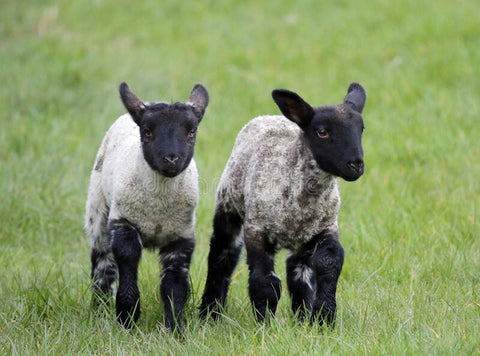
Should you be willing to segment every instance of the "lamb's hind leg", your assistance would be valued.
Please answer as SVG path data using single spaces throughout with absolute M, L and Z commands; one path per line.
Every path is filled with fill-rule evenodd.
M 235 213 L 227 213 L 217 209 L 214 219 L 213 228 L 213 233 L 211 238 L 209 255 L 208 260 L 208 274 L 200 308 L 200 315 L 205 316 L 211 313 L 212 317 L 217 317 L 226 300 L 229 286 L 231 280 L 231 276 L 238 262 L 242 247 L 242 241 L 238 236 L 243 222 L 240 216 Z
M 115 283 L 118 277 L 118 269 L 111 249 L 110 238 L 107 228 L 107 211 L 90 213 L 90 210 L 87 210 L 87 219 L 85 229 L 92 243 L 91 256 L 91 272 L 93 295 L 93 300 L 96 305 L 103 304 L 108 304 L 114 292 L 115 287 Z
M 318 235 L 318 241 L 315 247 L 312 258 L 312 264 L 315 274 L 316 285 L 315 298 L 312 310 L 312 316 L 313 320 L 317 320 L 321 325 L 324 321 L 329 325 L 333 325 L 335 319 L 336 309 L 336 289 L 339 276 L 343 265 L 344 255 L 344 251 L 339 241 L 338 233 L 335 231 L 327 231 Z
M 115 283 L 118 277 L 118 272 L 116 263 L 112 251 L 102 251 L 92 247 L 91 254 L 91 261 L 92 265 L 91 276 L 93 282 L 92 287 L 94 295 L 94 302 L 96 305 L 109 304 L 112 295 L 113 295 L 115 287 Z

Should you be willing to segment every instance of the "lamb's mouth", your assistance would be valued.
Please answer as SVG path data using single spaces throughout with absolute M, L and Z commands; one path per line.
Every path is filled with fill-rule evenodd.
M 181 173 L 181 170 L 175 169 L 163 169 L 165 170 L 161 170 L 160 173 L 161 174 L 166 177 L 168 178 L 172 178 L 176 176 Z

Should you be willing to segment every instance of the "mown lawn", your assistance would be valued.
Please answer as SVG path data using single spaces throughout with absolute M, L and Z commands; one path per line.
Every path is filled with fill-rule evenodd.
M 204 355 L 476 355 L 480 354 L 480 121 L 480 3 L 476 1 L 273 1 L 268 4 L 257 1 L 27 1 L 5 0 L 0 3 L 0 101 L 0 355 L 141 354 Z M 239 129 L 254 116 L 279 112 L 269 94 L 273 88 L 289 88 L 316 105 L 340 102 L 352 80 L 360 82 L 367 90 L 364 143 L 366 174 L 356 183 L 341 182 L 343 204 L 340 218 L 341 240 L 347 255 L 338 288 L 338 316 L 335 330 L 298 324 L 291 315 L 285 281 L 285 252 L 278 253 L 277 269 L 285 287 L 275 320 L 267 325 L 255 324 L 247 295 L 247 268 L 242 261 L 234 275 L 225 317 L 216 323 L 199 320 L 197 309 L 204 284 L 215 187 Z M 197 244 L 191 268 L 192 294 L 187 304 L 185 331 L 181 337 L 172 336 L 163 326 L 163 310 L 158 297 L 159 272 L 156 253 L 144 252 L 139 274 L 143 314 L 135 330 L 125 331 L 117 324 L 113 313 L 98 316 L 91 306 L 89 245 L 81 227 L 90 169 L 101 138 L 111 123 L 124 111 L 116 91 L 120 82 L 127 81 L 134 92 L 147 100 L 186 100 L 193 84 L 200 81 L 209 89 L 211 101 L 199 130 L 195 157 L 200 174 L 201 199 L 197 214 Z

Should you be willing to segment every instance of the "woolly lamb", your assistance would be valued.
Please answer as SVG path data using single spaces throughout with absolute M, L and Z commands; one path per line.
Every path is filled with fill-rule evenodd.
M 274 254 L 280 248 L 288 248 L 291 252 L 287 259 L 287 283 L 293 311 L 302 320 L 307 316 L 321 323 L 333 324 L 336 310 L 336 286 L 343 264 L 344 252 L 339 240 L 337 220 L 340 204 L 340 199 L 336 176 L 353 182 L 363 174 L 364 166 L 361 138 L 364 127 L 361 114 L 366 100 L 365 92 L 361 85 L 352 83 L 342 104 L 313 108 L 295 93 L 287 90 L 273 90 L 272 96 L 284 116 L 262 116 L 251 121 L 240 132 L 217 189 L 215 213 L 208 262 L 208 275 L 200 309 L 201 315 L 217 316 L 225 303 L 232 273 L 238 261 L 244 241 L 249 269 L 249 293 L 256 319 L 261 322 L 269 311 L 274 316 L 281 291 L 281 283 L 274 271 Z
M 195 85 L 187 103 L 144 103 L 131 92 L 125 82 L 119 88 L 121 99 L 129 113 L 120 117 L 108 130 L 99 149 L 91 175 L 85 218 L 85 228 L 92 245 L 91 256 L 93 285 L 95 300 L 100 303 L 113 294 L 117 277 L 119 282 L 116 298 L 116 319 L 126 328 L 131 328 L 140 316 L 140 294 L 137 285 L 137 271 L 143 247 L 159 249 L 162 268 L 160 291 L 165 310 L 165 325 L 171 329 L 180 329 L 182 310 L 189 292 L 189 267 L 194 245 L 194 227 L 195 211 L 198 200 L 198 175 L 193 156 L 197 128 L 202 118 L 209 101 L 207 90 L 200 84 Z

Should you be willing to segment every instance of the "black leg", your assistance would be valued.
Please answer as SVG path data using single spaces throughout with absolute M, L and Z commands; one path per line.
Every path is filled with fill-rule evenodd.
M 299 319 L 303 320 L 307 314 L 311 311 L 314 294 L 314 288 L 315 284 L 314 273 L 311 263 L 311 251 L 310 254 L 293 254 L 288 257 L 286 262 L 287 278 L 287 284 L 291 299 L 291 306 L 294 314 L 297 314 Z
M 312 316 L 313 320 L 317 320 L 322 325 L 324 321 L 328 325 L 333 325 L 335 319 L 336 307 L 336 289 L 339 276 L 343 265 L 344 255 L 344 251 L 339 241 L 338 232 L 328 232 L 319 236 L 319 239 L 313 254 L 312 259 L 313 268 L 315 272 L 316 286 L 315 298 L 312 311 Z
M 190 291 L 189 274 L 189 269 L 191 258 L 194 248 L 194 237 L 186 239 L 177 239 L 161 249 L 161 261 L 163 265 L 160 287 L 160 292 L 165 310 L 165 324 L 169 329 L 174 330 L 181 331 L 181 325 L 183 308 Z
M 280 280 L 274 271 L 274 257 L 275 251 L 273 247 L 264 241 L 263 237 L 257 236 L 253 237 L 246 234 L 245 238 L 247 253 L 247 263 L 249 267 L 249 293 L 255 315 L 258 322 L 263 322 L 268 312 L 273 316 L 276 311 L 277 305 L 281 295 L 281 284 Z
M 232 274 L 238 262 L 242 247 L 242 242 L 238 237 L 242 224 L 242 220 L 238 214 L 218 212 L 214 216 L 213 232 L 210 244 L 210 250 L 208 260 L 208 274 L 200 308 L 200 312 L 201 316 L 207 316 L 210 312 L 213 318 L 217 317 L 220 311 L 219 309 L 225 305 L 225 303 Z
M 91 277 L 93 281 L 92 287 L 94 294 L 94 303 L 97 305 L 106 304 L 108 305 L 114 290 L 114 284 L 118 277 L 118 272 L 116 263 L 112 251 L 104 252 L 100 251 L 92 247 L 91 256 L 91 265 L 92 263 Z
M 142 248 L 140 240 L 140 235 L 134 226 L 124 219 L 116 220 L 110 222 L 109 227 L 112 237 L 112 251 L 118 266 L 119 276 L 119 286 L 116 297 L 116 310 L 117 320 L 126 328 L 131 328 L 138 319 L 140 315 L 140 295 L 137 283 L 137 276 L 138 266 L 141 256 L 141 252 Z

